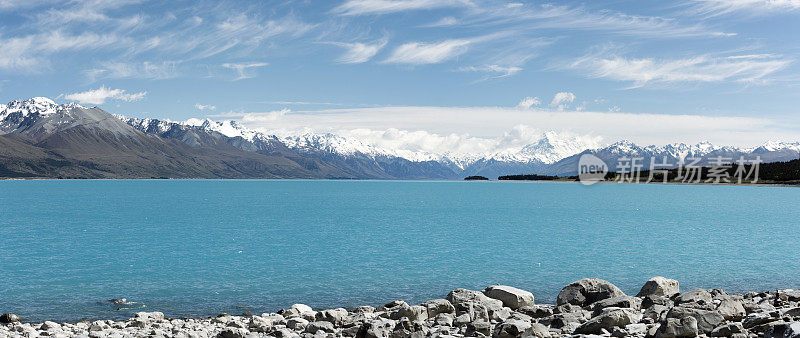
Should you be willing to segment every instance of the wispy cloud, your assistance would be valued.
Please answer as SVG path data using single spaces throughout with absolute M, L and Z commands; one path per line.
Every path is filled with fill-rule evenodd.
M 735 12 L 747 15 L 760 15 L 772 13 L 783 13 L 800 10 L 800 0 L 694 0 L 687 3 L 690 8 L 698 14 L 711 17 Z
M 256 123 L 273 122 L 278 120 L 286 115 L 291 113 L 291 109 L 284 108 L 284 109 L 262 113 L 247 113 L 241 116 L 241 121 L 244 123 Z
M 444 17 L 437 21 L 430 24 L 425 25 L 424 27 L 444 27 L 457 25 L 460 21 L 454 17 L 450 16 L 446 16 L 448 17 Z
M 113 34 L 100 34 L 89 32 L 85 32 L 77 35 L 64 32 L 59 30 L 45 32 L 5 39 L 0 38 L 0 45 L 3 49 L 3 53 L 0 53 L 0 69 L 23 70 L 38 70 L 33 67 L 48 67 L 49 56 L 58 53 L 68 51 L 97 49 L 116 45 L 125 39 Z
M 165 79 L 177 77 L 178 73 L 177 67 L 182 62 L 178 61 L 167 61 L 155 62 L 146 61 L 142 62 L 106 62 L 99 65 L 99 67 L 85 71 L 91 82 L 101 79 L 123 79 L 127 78 L 150 79 Z
M 53 61 L 61 62 L 56 56 L 70 52 L 74 54 L 101 50 L 103 57 L 90 59 L 104 60 L 83 71 L 91 78 L 134 78 L 163 79 L 179 75 L 171 62 L 184 62 L 204 59 L 227 52 L 229 58 L 240 58 L 246 55 L 266 55 L 258 49 L 266 44 L 300 38 L 316 26 L 305 22 L 287 10 L 283 16 L 270 12 L 234 10 L 237 5 L 232 3 L 200 2 L 194 7 L 154 15 L 129 8 L 143 0 L 86 0 L 82 1 L 59 1 L 41 5 L 42 10 L 18 15 L 25 29 L 3 30 L 0 42 L 4 49 L 0 56 L 0 69 L 46 72 Z M 9 0 L 0 0 L 4 9 L 11 11 L 25 11 L 29 6 Z M 167 62 L 142 60 L 173 60 Z
M 732 81 L 751 84 L 768 82 L 769 76 L 787 67 L 793 60 L 770 54 L 722 56 L 703 55 L 689 58 L 671 59 L 639 58 L 629 58 L 613 55 L 604 56 L 595 54 L 585 56 L 574 61 L 567 67 L 584 71 L 591 77 L 631 82 L 631 88 L 640 87 L 654 83 L 682 83 L 695 82 L 699 83 Z
M 216 106 L 212 105 L 195 104 L 195 108 L 201 111 L 205 111 L 208 110 L 208 111 L 212 111 L 216 110 Z
M 250 72 L 250 69 L 264 67 L 269 64 L 265 62 L 250 62 L 248 63 L 226 63 L 222 64 L 222 67 L 234 70 L 239 76 L 233 80 L 236 81 L 254 77 L 255 75 Z
M 463 39 L 452 39 L 434 43 L 413 42 L 404 44 L 395 49 L 385 62 L 390 63 L 418 65 L 431 64 L 439 63 L 453 58 L 466 52 L 472 41 Z
M 135 93 L 126 93 L 126 91 L 122 89 L 113 89 L 102 86 L 100 88 L 71 94 L 64 95 L 64 99 L 72 101 L 75 101 L 86 104 L 104 104 L 106 100 L 112 99 L 113 100 L 118 100 L 130 102 L 143 99 L 147 93 L 146 91 Z
M 488 2 L 470 9 L 469 13 L 458 22 L 462 25 L 481 26 L 499 26 L 520 31 L 528 31 L 546 28 L 550 29 L 581 30 L 597 32 L 607 32 L 615 34 L 641 36 L 673 39 L 678 38 L 708 36 L 726 36 L 732 34 L 711 29 L 700 24 L 685 24 L 673 18 L 656 16 L 633 15 L 611 10 L 591 10 L 584 7 L 546 3 L 518 3 L 512 6 L 496 3 Z
M 472 5 L 469 1 L 465 0 L 349 0 L 334 8 L 333 12 L 338 14 L 347 15 L 385 14 L 396 12 L 414 10 L 420 10 Z
M 341 47 L 346 48 L 346 52 L 337 59 L 338 62 L 343 63 L 355 64 L 367 62 L 375 56 L 388 42 L 387 37 L 371 43 L 362 43 L 358 42 L 354 43 L 331 42 L 331 44 Z
M 523 68 L 514 66 L 502 66 L 492 64 L 494 65 L 473 66 L 465 67 L 461 67 L 457 70 L 464 72 L 477 72 L 486 73 L 490 74 L 480 80 L 496 79 L 508 77 L 513 75 L 523 70 Z

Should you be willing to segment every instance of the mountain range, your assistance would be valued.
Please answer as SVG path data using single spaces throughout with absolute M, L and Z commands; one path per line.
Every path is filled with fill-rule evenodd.
M 111 114 L 97 107 L 87 108 L 74 103 L 58 104 L 49 98 L 37 97 L 25 100 L 16 100 L 0 106 L 0 177 L 83 178 L 325 178 L 356 179 L 455 179 L 474 174 L 494 178 L 500 175 L 521 174 L 574 175 L 581 154 L 591 153 L 599 157 L 615 169 L 617 159 L 627 156 L 642 157 L 644 167 L 649 167 L 651 159 L 674 164 L 687 157 L 709 159 L 716 157 L 759 156 L 766 162 L 796 159 L 800 150 L 800 142 L 769 142 L 759 147 L 747 148 L 714 145 L 706 142 L 693 145 L 640 146 L 628 141 L 620 141 L 604 147 L 579 137 L 571 137 L 552 132 L 545 132 L 539 140 L 527 145 L 487 154 L 432 153 L 405 149 L 389 149 L 373 145 L 355 138 L 329 133 L 302 132 L 278 135 L 249 129 L 235 122 L 192 119 L 181 123 L 165 120 L 132 118 Z

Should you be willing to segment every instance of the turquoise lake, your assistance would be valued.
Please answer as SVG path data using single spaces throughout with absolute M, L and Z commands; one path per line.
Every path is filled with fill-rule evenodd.
M 98 181 L 0 181 L 0 312 L 13 312 L 30 321 L 126 318 L 137 311 L 162 311 L 169 316 L 207 316 L 225 312 L 233 314 L 270 312 L 301 302 L 316 308 L 380 305 L 399 298 L 414 303 L 445 296 L 453 288 L 481 289 L 489 284 L 507 284 L 534 292 L 538 303 L 550 303 L 565 284 L 587 276 L 609 280 L 628 294 L 635 294 L 648 278 L 659 275 L 679 280 L 683 291 L 695 288 L 720 288 L 730 291 L 753 291 L 800 287 L 800 189 L 779 187 L 640 185 L 515 182 L 269 180 L 102 180 Z M 118 306 L 105 301 L 112 298 L 127 298 L 132 304 Z

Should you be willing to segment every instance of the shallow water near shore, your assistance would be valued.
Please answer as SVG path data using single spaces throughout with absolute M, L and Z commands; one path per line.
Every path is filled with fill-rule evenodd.
M 800 287 L 800 189 L 781 187 L 640 185 L 601 184 L 587 187 L 579 184 L 528 182 L 259 180 L 100 180 L 96 181 L 0 181 L 0 312 L 14 312 L 28 321 L 127 318 L 137 311 L 162 311 L 169 316 L 205 316 L 220 313 L 269 312 L 300 302 L 319 308 L 381 304 L 400 298 L 412 303 L 443 297 L 454 288 L 480 289 L 496 282 L 532 291 L 539 303 L 553 302 L 560 288 L 582 277 L 601 277 L 633 295 L 649 277 L 661 275 L 681 281 L 681 289 L 720 287 L 730 292 Z M 105 300 L 126 297 L 131 304 L 111 304 Z

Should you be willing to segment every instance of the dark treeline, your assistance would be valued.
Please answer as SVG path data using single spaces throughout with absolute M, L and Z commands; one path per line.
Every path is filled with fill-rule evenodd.
M 800 183 L 800 158 L 786 162 L 781 162 L 761 163 L 758 168 L 757 173 L 751 165 L 744 165 L 742 169 L 738 164 L 715 170 L 713 167 L 703 167 L 695 169 L 685 168 L 677 168 L 667 171 L 667 182 L 738 183 L 741 176 L 741 183 Z M 656 183 L 664 181 L 663 175 L 665 170 L 654 170 L 651 181 Z M 622 177 L 630 179 L 630 173 L 621 173 L 612 173 L 610 180 L 622 180 Z M 651 175 L 649 170 L 640 171 L 640 182 L 645 182 L 651 179 Z
M 756 174 L 751 165 L 745 165 L 740 169 L 737 164 L 715 170 L 713 167 L 679 168 L 664 170 L 653 170 L 652 177 L 649 170 L 641 170 L 638 175 L 638 182 L 643 183 L 649 181 L 653 183 L 664 182 L 664 174 L 667 174 L 667 182 L 704 183 L 739 183 L 739 177 L 742 177 L 741 183 L 769 183 L 790 184 L 800 184 L 800 158 L 791 161 L 779 162 L 761 163 L 758 168 L 757 181 L 755 182 Z M 578 180 L 578 176 L 568 176 L 564 177 L 533 174 L 526 174 L 522 175 L 510 175 L 500 176 L 497 180 L 535 180 L 540 181 L 563 180 Z M 608 172 L 604 180 L 609 181 L 635 182 L 637 177 L 631 177 L 630 171 L 623 172 Z
M 526 174 L 522 175 L 507 175 L 498 177 L 498 180 L 551 180 L 564 179 L 564 178 L 556 176 L 543 175 L 533 174 Z M 575 176 L 574 179 L 578 179 Z

